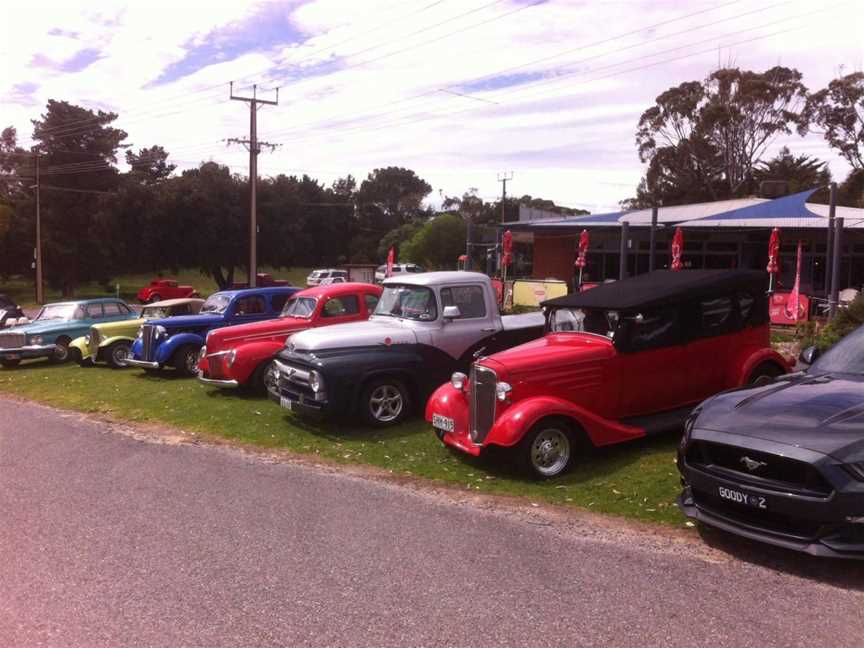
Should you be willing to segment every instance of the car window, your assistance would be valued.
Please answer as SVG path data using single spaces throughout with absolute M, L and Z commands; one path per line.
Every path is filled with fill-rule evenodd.
M 120 304 L 116 303 L 103 303 L 104 314 L 106 317 L 117 316 L 125 313 L 126 311 L 122 310 Z
M 364 299 L 367 311 L 370 313 L 374 312 L 375 309 L 379 300 L 378 296 L 373 294 L 366 293 L 364 295 Z
M 172 307 L 170 315 L 175 316 L 189 314 L 191 314 L 191 305 L 187 303 L 188 304 L 182 304 Z
M 228 294 L 220 293 L 215 293 L 207 298 L 200 310 L 201 313 L 208 313 L 223 314 L 230 304 L 230 297 Z
M 266 305 L 264 297 L 260 295 L 253 295 L 251 296 L 241 297 L 238 301 L 234 310 L 234 314 L 238 316 L 253 315 L 262 314 L 266 313 Z
M 85 307 L 85 311 L 87 319 L 98 319 L 103 317 L 103 309 L 102 304 L 90 304 Z
M 281 314 L 282 317 L 292 317 L 309 318 L 314 312 L 316 305 L 316 301 L 314 298 L 302 297 L 294 297 L 287 302 Z
M 733 305 L 731 297 L 717 297 L 699 301 L 699 333 L 704 337 L 717 336 L 728 332 L 731 330 L 733 322 Z
M 358 314 L 360 310 L 358 297 L 355 295 L 343 295 L 345 296 L 330 298 L 324 305 L 322 312 L 322 317 L 335 317 L 353 315 Z
M 680 343 L 678 310 L 670 308 L 646 311 L 641 313 L 641 317 L 634 317 L 630 320 L 628 349 L 635 352 L 659 348 Z
M 282 311 L 286 302 L 290 296 L 286 294 L 275 294 L 271 296 L 271 303 L 273 311 L 278 312 Z
M 442 288 L 441 292 L 442 306 L 457 306 L 461 313 L 459 319 L 481 318 L 486 316 L 486 309 L 484 293 L 480 286 L 456 286 Z

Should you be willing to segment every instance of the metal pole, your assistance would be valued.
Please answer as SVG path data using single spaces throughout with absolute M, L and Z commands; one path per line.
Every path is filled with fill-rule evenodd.
M 649 236 L 649 253 L 648 268 L 649 272 L 653 272 L 655 269 L 655 249 L 656 231 L 658 220 L 658 208 L 656 205 L 652 207 L 652 214 L 650 231 Z
M 629 221 L 621 221 L 621 232 L 619 256 L 619 279 L 623 279 L 627 278 L 627 248 L 629 232 Z
M 833 319 L 837 311 L 839 290 L 839 273 L 844 219 L 840 217 L 835 219 L 835 229 L 833 239 L 832 268 L 831 275 L 831 289 L 829 303 L 829 317 Z
M 837 193 L 837 186 L 835 182 L 829 184 L 830 193 L 828 225 L 826 236 L 825 271 L 825 286 L 826 294 L 830 289 L 831 273 L 833 268 L 832 259 L 832 241 L 835 228 L 836 201 Z
M 471 259 L 472 247 L 472 227 L 471 214 L 470 211 L 466 213 L 466 225 L 467 229 L 466 238 L 466 257 L 465 270 L 470 271 L 472 267 Z
M 42 250 L 41 239 L 41 220 L 40 189 L 40 156 L 38 148 L 34 148 L 35 156 L 36 197 L 36 243 L 35 254 L 36 276 L 36 300 L 39 305 L 44 304 L 43 283 Z

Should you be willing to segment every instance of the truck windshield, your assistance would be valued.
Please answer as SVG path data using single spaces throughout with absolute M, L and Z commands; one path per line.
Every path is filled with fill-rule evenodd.
M 311 317 L 315 310 L 316 302 L 315 298 L 295 298 L 288 301 L 282 311 L 281 317 L 288 317 L 307 318 Z
M 386 286 L 373 314 L 423 321 L 434 321 L 437 317 L 437 308 L 435 296 L 431 289 L 419 286 L 395 285 Z
M 583 332 L 596 334 L 611 338 L 618 326 L 619 316 L 618 311 L 586 310 L 575 308 L 559 308 L 554 310 L 550 316 L 550 331 L 555 332 Z
M 231 300 L 229 295 L 217 293 L 208 297 L 201 309 L 200 313 L 208 313 L 221 314 L 225 312 L 229 305 Z
M 39 313 L 36 320 L 69 320 L 74 319 L 76 308 L 76 304 L 58 304 L 54 305 L 46 305 Z

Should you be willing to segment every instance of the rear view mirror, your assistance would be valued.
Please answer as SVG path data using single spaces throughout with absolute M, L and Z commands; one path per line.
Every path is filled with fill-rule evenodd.
M 458 306 L 454 305 L 444 306 L 443 315 L 444 319 L 455 319 L 461 317 L 461 312 Z
M 815 346 L 811 346 L 806 348 L 801 352 L 799 357 L 799 361 L 804 364 L 811 365 L 816 361 L 821 354 L 820 350 Z

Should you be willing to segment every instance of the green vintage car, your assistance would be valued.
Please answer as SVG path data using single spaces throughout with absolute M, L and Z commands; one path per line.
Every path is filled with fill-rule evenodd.
M 76 355 L 80 366 L 90 366 L 97 362 L 105 362 L 113 368 L 121 368 L 126 366 L 126 359 L 141 325 L 150 319 L 159 319 L 182 315 L 193 315 L 199 312 L 204 301 L 203 299 L 187 298 L 166 300 L 152 303 L 144 306 L 139 319 L 93 325 L 87 334 L 72 341 L 70 347 L 77 349 L 81 355 Z

